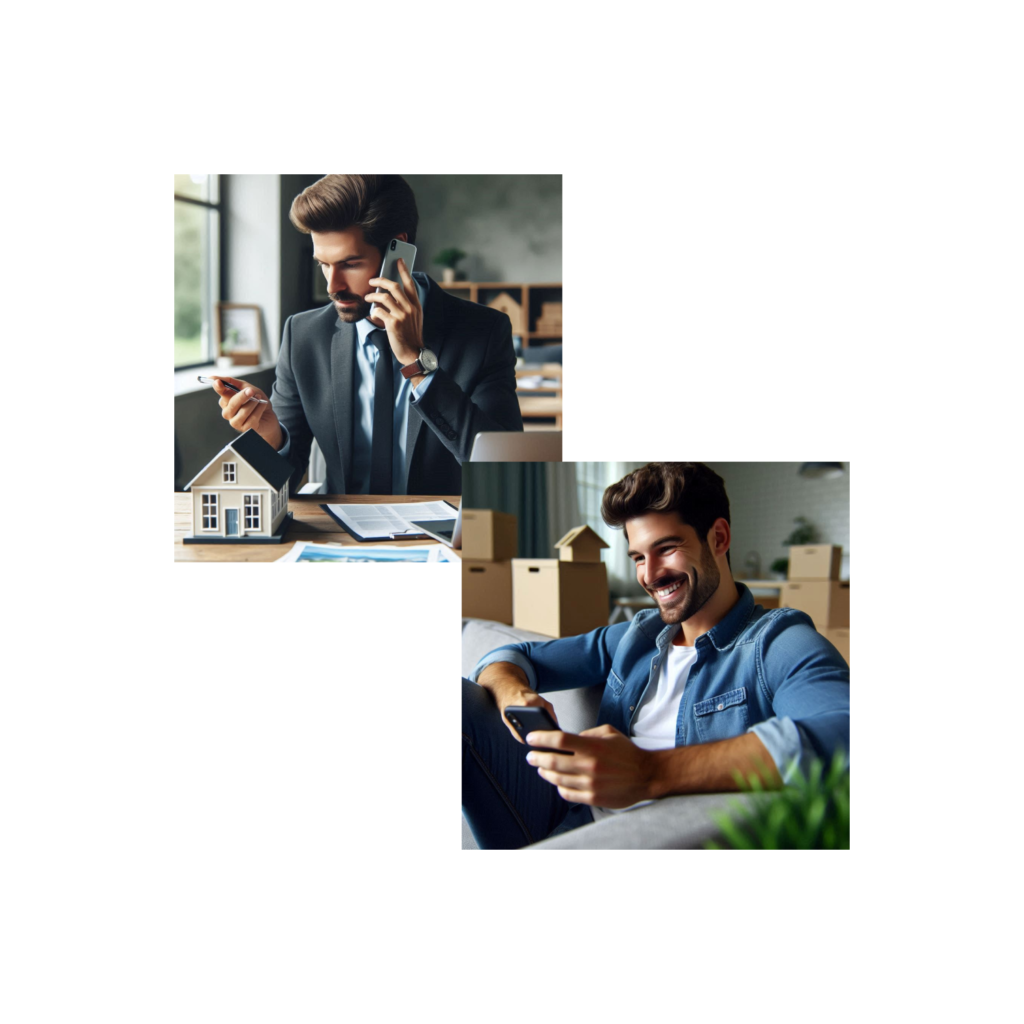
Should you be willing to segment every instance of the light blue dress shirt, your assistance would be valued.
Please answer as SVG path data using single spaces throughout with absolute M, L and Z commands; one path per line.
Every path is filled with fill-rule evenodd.
M 345 482 L 346 494 L 369 494 L 371 459 L 375 366 L 380 353 L 369 339 L 370 332 L 377 330 L 367 318 L 355 323 L 357 339 L 355 355 L 355 384 L 358 415 L 353 417 L 353 437 L 352 470 Z M 393 442 L 393 494 L 407 494 L 405 463 L 409 406 L 422 398 L 430 384 L 433 375 L 427 375 L 416 389 L 401 374 L 401 364 L 394 360 L 394 388 L 395 400 Z M 414 271 L 413 276 L 421 306 L 425 309 L 430 283 L 426 274 Z M 285 443 L 278 453 L 283 457 L 288 458 L 291 440 L 285 428 Z

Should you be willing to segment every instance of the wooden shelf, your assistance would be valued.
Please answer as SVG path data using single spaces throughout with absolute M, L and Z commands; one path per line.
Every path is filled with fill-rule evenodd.
M 470 301 L 479 303 L 481 292 L 495 292 L 506 291 L 520 304 L 524 321 L 519 330 L 513 322 L 513 333 L 523 339 L 523 348 L 529 348 L 531 339 L 539 341 L 561 341 L 563 336 L 561 332 L 529 330 L 529 328 L 540 316 L 540 304 L 542 300 L 540 293 L 558 291 L 557 301 L 561 301 L 562 282 L 533 283 L 529 282 L 491 282 L 458 281 L 454 282 L 440 282 L 442 288 L 455 293 L 460 293 Z M 543 296 L 544 300 L 555 301 L 555 296 Z

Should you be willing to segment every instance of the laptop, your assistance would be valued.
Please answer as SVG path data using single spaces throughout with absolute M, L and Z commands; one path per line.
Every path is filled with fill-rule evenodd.
M 562 431 L 518 431 L 514 432 L 481 432 L 476 435 L 469 462 L 562 462 Z
M 423 533 L 457 550 L 461 549 L 462 530 L 461 511 L 461 502 L 457 517 L 449 520 L 432 520 L 425 522 L 418 522 L 414 520 L 408 521 Z

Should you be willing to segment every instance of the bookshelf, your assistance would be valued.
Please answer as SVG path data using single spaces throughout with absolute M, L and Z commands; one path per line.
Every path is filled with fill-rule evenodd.
M 519 326 L 513 322 L 513 334 L 521 337 L 524 349 L 536 345 L 548 343 L 562 343 L 562 330 L 537 330 L 536 325 L 541 313 L 543 302 L 562 302 L 562 282 L 534 283 L 510 282 L 482 282 L 456 281 L 441 284 L 442 288 L 456 296 L 474 302 L 487 305 L 504 291 L 520 305 L 523 323 Z

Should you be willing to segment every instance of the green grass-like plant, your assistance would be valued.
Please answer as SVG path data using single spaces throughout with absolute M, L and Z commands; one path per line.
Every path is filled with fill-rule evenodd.
M 780 790 L 767 792 L 757 774 L 745 778 L 737 771 L 733 775 L 741 789 L 752 796 L 749 805 L 733 800 L 731 810 L 711 815 L 721 831 L 722 843 L 710 841 L 705 844 L 706 849 L 850 849 L 850 777 L 844 753 L 838 750 L 827 770 L 822 761 L 815 759 L 811 764 L 806 778 L 798 770 L 792 782 Z

